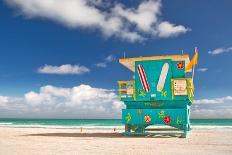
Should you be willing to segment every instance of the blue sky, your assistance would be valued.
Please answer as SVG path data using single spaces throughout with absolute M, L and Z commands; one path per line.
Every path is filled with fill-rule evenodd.
M 157 0 L 143 1 L 136 0 L 124 1 L 91 0 L 85 1 L 81 0 L 59 1 L 50 0 L 46 1 L 30 0 L 5 0 L 0 2 L 0 17 L 2 21 L 0 25 L 0 58 L 0 107 L 1 117 L 41 117 L 41 113 L 46 117 L 108 117 L 116 118 L 120 117 L 121 105 L 116 106 L 111 103 L 121 104 L 117 101 L 117 92 L 113 91 L 117 89 L 117 80 L 132 79 L 132 73 L 117 62 L 118 58 L 122 58 L 125 51 L 127 57 L 147 56 L 171 54 L 179 54 L 182 50 L 187 54 L 193 55 L 194 47 L 199 47 L 199 63 L 196 70 L 195 79 L 195 93 L 196 103 L 193 107 L 193 117 L 209 117 L 232 118 L 232 108 L 231 104 L 232 96 L 231 82 L 232 73 L 231 69 L 232 63 L 232 33 L 231 28 L 232 2 L 228 0 L 194 1 L 177 0 L 172 2 L 165 0 L 161 1 Z M 83 89 L 90 90 L 106 100 L 104 104 L 95 104 L 89 106 L 102 108 L 90 116 L 86 113 L 92 110 L 81 106 L 85 101 L 84 96 L 93 96 L 89 94 L 82 94 L 83 102 L 72 101 L 76 88 L 78 92 Z M 56 95 L 64 92 L 68 94 L 68 96 Z M 54 110 L 42 111 L 48 107 Z M 97 98 L 91 98 L 88 103 Z M 64 100 L 67 105 L 61 105 Z M 28 101 L 36 103 L 31 105 Z M 107 94 L 112 97 L 107 99 Z

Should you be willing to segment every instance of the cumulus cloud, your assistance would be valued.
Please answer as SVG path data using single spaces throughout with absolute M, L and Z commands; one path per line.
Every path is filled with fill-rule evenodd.
M 47 118 L 51 117 L 52 118 L 121 118 L 121 109 L 125 107 L 122 102 L 118 101 L 118 97 L 114 90 L 99 88 L 92 87 L 88 85 L 81 84 L 81 85 L 70 88 L 57 87 L 50 85 L 43 86 L 37 91 L 31 91 L 26 93 L 22 96 L 18 97 L 0 96 L 0 117 L 30 117 L 39 118 L 43 117 Z M 195 100 L 193 105 L 191 107 L 191 118 L 232 118 L 232 107 L 231 103 L 232 99 L 232 95 L 219 98 L 205 99 Z
M 185 33 L 190 30 L 190 29 L 183 27 L 185 26 L 179 25 L 175 25 L 170 23 L 166 21 L 162 22 L 158 25 L 158 36 L 163 38 L 167 38 L 170 37 L 175 36 L 181 33 Z
M 226 96 L 224 97 L 218 98 L 208 99 L 204 99 L 194 100 L 194 104 L 221 104 L 226 102 L 227 101 L 232 101 L 232 96 Z
M 12 111 L 23 112 L 25 116 L 30 117 L 30 116 L 45 117 L 52 115 L 51 117 L 60 117 L 64 115 L 68 117 L 79 118 L 119 118 L 121 113 L 121 109 L 123 106 L 122 102 L 118 101 L 118 97 L 113 90 L 98 88 L 90 87 L 92 86 L 82 84 L 82 85 L 77 86 L 70 88 L 54 87 L 56 86 L 47 85 L 40 88 L 39 92 L 31 91 L 27 93 L 23 96 L 17 99 L 13 97 L 0 96 L 0 105 L 5 103 L 5 107 L 0 107 L 0 111 L 2 110 L 1 108 L 5 108 L 5 111 L 12 112 Z
M 197 71 L 201 72 L 205 72 L 209 69 L 207 68 L 198 68 Z
M 5 106 L 9 101 L 8 97 L 4 96 L 0 96 L 0 106 Z
M 129 8 L 121 3 L 102 0 L 69 0 L 67 1 L 63 0 L 56 1 L 58 0 L 4 0 L 10 6 L 17 9 L 20 14 L 25 16 L 30 19 L 38 17 L 43 18 L 57 22 L 62 24 L 71 28 L 79 28 L 100 30 L 105 37 L 114 37 L 131 42 L 142 41 L 149 37 L 159 37 L 166 38 L 179 35 L 179 34 L 186 33 L 189 29 L 181 25 L 173 24 L 167 21 L 162 21 L 160 17 L 161 17 L 161 7 L 162 5 L 161 0 L 143 0 L 138 6 Z
M 111 62 L 115 60 L 117 58 L 115 56 L 111 54 L 112 55 L 108 55 L 105 59 L 106 62 Z
M 97 63 L 94 65 L 100 68 L 105 68 L 109 65 L 108 64 L 116 60 L 116 57 L 113 55 L 109 55 L 103 60 L 105 61 Z
M 116 15 L 124 18 L 130 22 L 135 24 L 136 27 L 142 31 L 146 32 L 150 32 L 154 30 L 153 24 L 157 23 L 158 21 L 158 16 L 160 13 L 161 2 L 159 0 L 153 1 L 149 0 L 151 1 L 145 1 L 139 5 L 137 9 L 131 8 L 127 8 L 121 4 L 116 5 L 113 9 L 114 14 Z
M 208 98 L 196 100 L 195 99 L 194 103 L 191 108 L 191 117 L 194 118 L 230 118 L 231 120 L 232 116 L 232 106 L 231 102 L 232 100 L 232 96 L 224 96 L 226 97 L 212 98 L 206 99 Z
M 108 65 L 104 62 L 100 62 L 94 65 L 98 66 L 96 67 L 102 68 L 106 68 L 107 66 Z
M 212 56 L 224 53 L 232 52 L 232 47 L 227 47 L 229 48 L 217 48 L 213 50 L 209 51 L 208 50 L 208 54 L 212 55 Z
M 60 75 L 69 74 L 79 74 L 77 75 L 83 74 L 91 71 L 90 70 L 90 69 L 84 66 L 76 65 L 65 64 L 65 65 L 58 66 L 46 65 L 43 66 L 38 69 L 39 74 L 40 73 L 47 74 L 62 74 Z
M 231 119 L 232 117 L 232 108 L 215 109 L 203 108 L 200 108 L 196 109 L 192 109 L 191 112 L 191 117 L 194 118 L 198 119 L 203 118 L 207 118 L 212 119 L 214 118 L 219 119 L 217 118 L 224 119 Z

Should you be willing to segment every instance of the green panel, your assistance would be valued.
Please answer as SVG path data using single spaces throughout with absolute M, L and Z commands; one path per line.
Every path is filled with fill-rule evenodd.
M 174 95 L 173 98 L 173 100 L 189 100 L 188 97 L 188 95 Z
M 185 67 L 181 68 L 183 69 L 177 67 L 177 64 L 181 62 L 181 63 L 185 64 L 185 62 L 183 61 L 173 61 L 171 62 L 172 66 L 171 69 L 172 67 L 172 77 L 175 78 L 184 78 L 185 76 Z
M 183 109 L 123 109 L 122 115 L 122 119 L 123 123 L 128 124 L 146 124 L 150 125 L 155 124 L 163 124 L 172 126 L 173 125 L 183 125 L 189 123 L 188 117 L 187 116 L 187 112 L 188 114 L 187 108 Z
M 153 61 L 139 61 L 135 62 L 135 75 L 136 95 L 136 99 L 141 101 L 160 100 L 170 100 L 172 99 L 171 84 L 172 73 L 171 70 L 171 60 L 157 60 Z M 162 68 L 165 63 L 167 63 L 169 64 L 169 68 L 167 76 L 165 82 L 164 87 L 162 92 L 157 91 L 157 84 L 159 80 L 160 75 Z M 146 74 L 147 79 L 150 89 L 150 91 L 149 92 L 145 92 L 141 83 L 137 68 L 139 64 L 143 67 Z
M 125 102 L 127 110 L 128 109 L 153 109 L 166 108 L 170 108 L 174 109 L 175 108 L 185 108 L 188 106 L 186 105 L 191 105 L 191 102 L 188 100 L 178 100 L 168 101 L 164 101 L 160 100 L 162 101 L 127 101 Z

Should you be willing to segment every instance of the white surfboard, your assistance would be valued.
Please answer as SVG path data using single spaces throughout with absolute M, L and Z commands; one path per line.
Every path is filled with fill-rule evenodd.
M 167 63 L 165 63 L 162 68 L 159 79 L 157 86 L 157 91 L 161 92 L 163 89 L 165 82 L 168 72 L 169 68 L 169 64 Z

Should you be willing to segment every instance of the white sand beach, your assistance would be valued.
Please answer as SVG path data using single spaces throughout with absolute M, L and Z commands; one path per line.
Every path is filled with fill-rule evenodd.
M 114 154 L 164 154 L 176 154 L 181 155 L 196 154 L 198 155 L 215 154 L 232 155 L 232 129 L 225 130 L 221 129 L 213 130 L 208 130 L 202 129 L 196 130 L 192 130 L 188 138 L 168 137 L 169 136 L 143 137 L 124 137 L 119 133 L 123 130 L 116 130 L 115 132 L 111 129 L 83 129 L 82 133 L 79 129 L 60 129 L 38 128 L 22 128 L 4 127 L 0 127 L 0 155 L 12 155 L 16 154 L 25 155 L 40 154 L 42 155 L 47 154 L 51 155 L 58 154 L 107 154 L 105 155 Z

